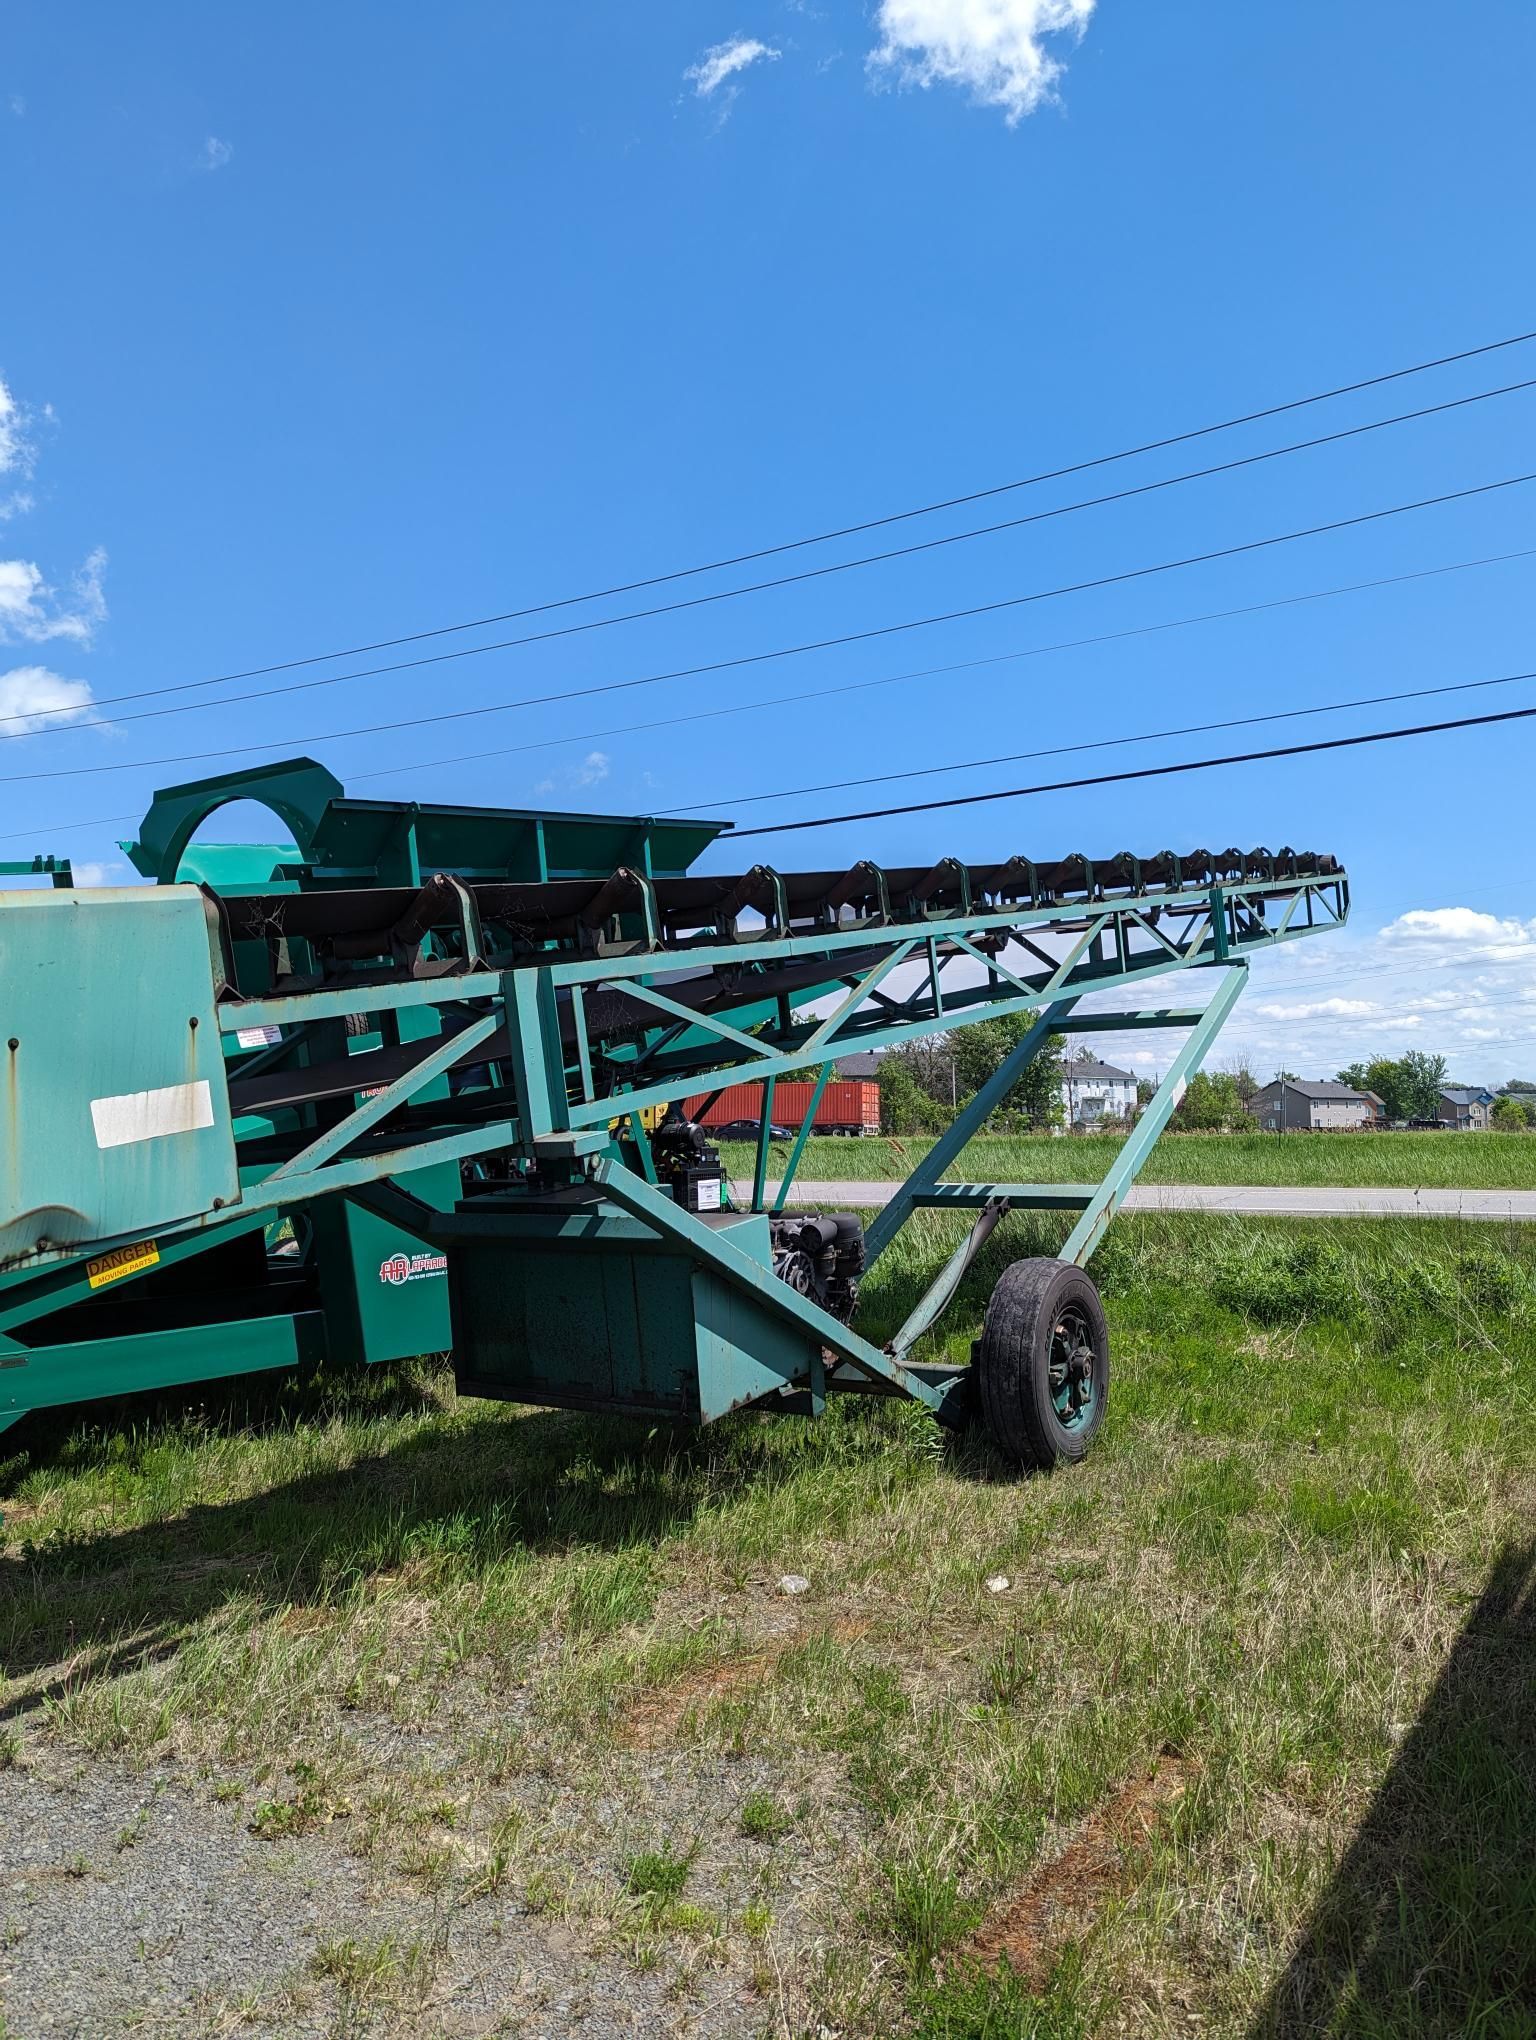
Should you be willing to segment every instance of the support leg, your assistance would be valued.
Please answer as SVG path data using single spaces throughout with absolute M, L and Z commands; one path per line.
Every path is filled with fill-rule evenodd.
M 1164 1080 L 1123 1145 L 1105 1179 L 1084 1210 L 1058 1257 L 1080 1267 L 1086 1264 L 1185 1091 L 1189 1077 L 1197 1070 L 1247 981 L 1247 965 L 1229 966 L 1207 1007 L 1174 1059 Z
M 885 1250 L 907 1219 L 919 1194 L 931 1189 L 1010 1090 L 1052 1034 L 1063 1027 L 1078 1000 L 1074 997 L 1055 1001 L 1041 1013 L 1023 1039 L 963 1109 L 872 1224 L 866 1237 L 868 1259 L 871 1264 Z

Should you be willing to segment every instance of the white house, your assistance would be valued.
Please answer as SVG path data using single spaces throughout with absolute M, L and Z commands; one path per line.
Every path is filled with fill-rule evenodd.
M 1063 1063 L 1059 1081 L 1065 1119 L 1069 1126 L 1090 1126 L 1104 1119 L 1126 1118 L 1135 1114 L 1137 1100 L 1136 1077 L 1131 1073 L 1099 1061 Z

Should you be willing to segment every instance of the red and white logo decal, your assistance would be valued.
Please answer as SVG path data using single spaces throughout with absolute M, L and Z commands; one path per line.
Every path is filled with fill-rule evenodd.
M 379 1272 L 380 1282 L 390 1286 L 400 1286 L 409 1282 L 446 1273 L 447 1260 L 444 1254 L 422 1253 L 411 1254 L 397 1253 L 381 1261 Z

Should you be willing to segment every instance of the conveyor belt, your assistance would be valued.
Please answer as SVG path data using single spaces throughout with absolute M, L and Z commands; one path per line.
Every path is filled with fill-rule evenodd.
M 766 935 L 802 935 L 950 919 L 959 915 L 1130 907 L 1145 899 L 1149 918 L 1202 911 L 1214 886 L 1241 887 L 1259 912 L 1264 901 L 1289 897 L 1299 884 L 1339 875 L 1338 861 L 1322 853 L 1253 851 L 1121 854 L 1098 862 L 1079 855 L 1043 864 L 1021 857 L 982 866 L 947 858 L 932 866 L 885 868 L 864 860 L 845 871 L 781 872 L 762 864 L 741 875 L 650 878 L 628 867 L 598 878 L 521 882 L 472 882 L 441 872 L 419 887 L 336 888 L 219 897 L 219 912 L 230 943 L 263 942 L 273 958 L 274 981 L 314 982 L 289 946 L 301 942 L 329 966 L 418 960 L 429 936 L 442 963 L 549 961 L 551 950 L 599 955 L 608 947 L 683 950 L 704 941 L 748 944 Z

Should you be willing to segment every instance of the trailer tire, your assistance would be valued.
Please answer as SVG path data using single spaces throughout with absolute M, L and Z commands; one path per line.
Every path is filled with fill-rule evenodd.
M 1019 1260 L 1006 1269 L 990 1297 L 976 1354 L 978 1401 L 983 1424 L 993 1442 L 1012 1460 L 1045 1469 L 1082 1460 L 1103 1420 L 1109 1390 L 1110 1358 L 1106 1319 L 1095 1285 L 1081 1269 L 1052 1257 Z

